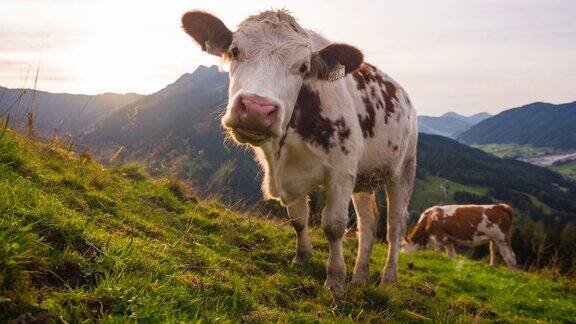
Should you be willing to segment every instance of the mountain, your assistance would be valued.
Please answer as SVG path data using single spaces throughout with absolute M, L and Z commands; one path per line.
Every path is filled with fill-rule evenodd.
M 452 118 L 461 120 L 470 124 L 474 125 L 480 122 L 485 119 L 492 117 L 492 115 L 488 113 L 484 112 L 479 113 L 469 116 L 460 115 L 460 114 L 453 112 L 447 112 L 440 117 L 443 117 Z
M 0 142 L 0 323 L 101 323 L 214 322 L 348 322 L 468 322 L 571 322 L 576 316 L 573 279 L 548 272 L 511 271 L 504 267 L 491 268 L 486 260 L 474 261 L 458 256 L 455 261 L 432 251 L 401 255 L 399 267 L 399 282 L 396 286 L 374 287 L 387 252 L 385 243 L 376 244 L 372 255 L 373 265 L 370 269 L 370 283 L 364 288 L 349 287 L 344 298 L 335 298 L 321 286 L 325 277 L 324 264 L 328 254 L 326 241 L 320 228 L 311 228 L 310 235 L 315 249 L 310 263 L 298 266 L 291 263 L 294 253 L 294 230 L 283 220 L 271 220 L 252 214 L 241 214 L 215 201 L 196 201 L 176 180 L 154 179 L 135 166 L 121 166 L 108 169 L 82 155 L 78 155 L 53 145 L 45 145 L 21 138 L 9 129 Z M 356 237 L 346 237 L 343 250 L 347 265 L 352 266 L 357 245 Z
M 450 117 L 446 117 L 442 116 L 440 117 L 420 116 L 418 117 L 419 129 L 420 132 L 429 134 L 440 135 L 447 137 L 454 137 L 455 135 L 472 127 L 472 124 L 462 120 Z
M 216 66 L 208 67 L 201 66 L 191 74 L 186 74 L 165 88 L 116 111 L 108 118 L 97 124 L 93 131 L 79 138 L 80 142 L 102 157 L 108 158 L 112 156 L 120 162 L 134 160 L 145 162 L 154 175 L 169 173 L 190 180 L 199 191 L 206 194 L 221 193 L 226 201 L 245 200 L 254 203 L 260 199 L 259 170 L 252 157 L 246 150 L 230 142 L 226 143 L 220 120 L 228 95 L 228 75 L 219 71 Z
M 480 113 L 470 116 L 465 116 L 452 112 L 448 112 L 439 117 L 423 116 L 418 116 L 419 128 L 420 132 L 429 134 L 440 135 L 452 138 L 467 130 L 477 123 L 491 116 L 489 113 Z
M 51 134 L 56 130 L 60 135 L 68 132 L 75 135 L 87 130 L 90 125 L 98 120 L 103 118 L 120 108 L 125 106 L 143 97 L 142 95 L 131 93 L 124 94 L 108 93 L 96 95 L 82 95 L 62 93 L 53 93 L 42 91 L 35 91 L 31 89 L 12 89 L 0 87 L 0 115 L 9 110 L 11 125 L 22 125 L 26 123 L 27 113 L 32 105 L 32 100 L 34 96 L 35 122 L 35 130 L 44 135 Z
M 537 147 L 555 148 L 565 150 L 576 150 L 576 102 L 561 104 L 557 105 L 548 103 L 538 102 L 504 111 L 495 116 L 485 120 L 477 124 L 457 137 L 458 141 L 468 144 L 505 144 L 512 143 Z

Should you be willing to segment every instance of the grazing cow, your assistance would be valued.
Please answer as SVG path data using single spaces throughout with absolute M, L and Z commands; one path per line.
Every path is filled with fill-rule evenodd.
M 342 247 L 342 242 L 347 222 L 347 212 L 351 196 L 358 216 L 359 230 L 359 247 L 352 282 L 357 285 L 367 283 L 369 260 L 376 231 L 377 213 L 374 191 L 385 185 L 388 202 L 388 231 L 389 255 L 382 276 L 383 282 L 397 281 L 397 260 L 408 214 L 407 207 L 412 190 L 416 164 L 417 128 L 417 116 L 405 92 L 395 81 L 372 65 L 365 62 L 361 51 L 350 45 L 331 42 L 316 32 L 302 28 L 286 10 L 264 12 L 249 17 L 239 24 L 235 32 L 230 31 L 222 21 L 210 14 L 200 11 L 190 11 L 182 17 L 183 29 L 208 53 L 219 56 L 229 65 L 230 86 L 227 110 L 222 119 L 223 128 L 239 143 L 250 145 L 264 170 L 263 191 L 265 196 L 278 200 L 286 207 L 297 236 L 295 263 L 307 261 L 311 254 L 311 246 L 307 231 L 309 209 L 307 195 L 320 186 L 326 189 L 326 205 L 322 213 L 322 228 L 329 242 L 325 287 L 340 295 L 345 289 L 346 271 Z
M 432 246 L 437 252 L 443 247 L 452 259 L 455 255 L 454 243 L 471 247 L 490 242 L 490 250 L 491 254 L 490 265 L 496 265 L 496 246 L 509 267 L 515 268 L 516 264 L 515 256 L 510 244 L 511 232 L 511 227 L 513 219 L 513 211 L 511 207 L 505 204 L 495 205 L 452 205 L 431 207 L 422 214 L 417 224 L 405 240 L 402 247 L 403 252 L 411 252 Z

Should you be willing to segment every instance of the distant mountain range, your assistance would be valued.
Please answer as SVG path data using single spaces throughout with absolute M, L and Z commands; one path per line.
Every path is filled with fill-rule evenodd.
M 454 138 L 463 132 L 469 129 L 476 124 L 486 119 L 491 117 L 491 115 L 485 112 L 476 114 L 471 116 L 464 116 L 454 112 L 448 112 L 439 117 L 425 116 L 418 116 L 419 126 L 419 131 L 423 133 L 446 136 L 445 137 Z
M 88 129 L 90 125 L 119 109 L 143 97 L 142 95 L 131 93 L 125 94 L 107 93 L 96 95 L 84 95 L 61 93 L 53 93 L 42 91 L 34 91 L 30 89 L 13 89 L 0 87 L 0 115 L 10 109 L 10 125 L 21 125 L 25 123 L 27 114 L 31 106 L 35 106 L 34 123 L 35 130 L 42 135 L 51 134 L 55 131 L 60 134 L 68 132 L 75 135 Z M 34 95 L 34 103 L 31 101 Z
M 457 140 L 467 144 L 500 144 L 513 143 L 521 145 L 530 145 L 536 147 L 545 147 L 576 151 L 576 102 L 556 105 L 548 103 L 537 102 L 528 105 L 503 111 L 495 116 L 480 122 L 457 136 Z

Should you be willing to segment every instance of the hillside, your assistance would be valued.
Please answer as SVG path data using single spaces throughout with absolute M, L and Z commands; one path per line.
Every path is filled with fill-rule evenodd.
M 260 199 L 259 170 L 255 164 L 251 154 L 233 144 L 224 144 L 225 140 L 219 117 L 223 112 L 228 94 L 228 75 L 219 71 L 215 65 L 209 68 L 201 66 L 193 73 L 184 75 L 167 87 L 117 111 L 109 118 L 98 124 L 94 131 L 80 138 L 78 140 L 105 160 L 112 155 L 117 155 L 117 161 L 145 161 L 149 169 L 156 175 L 168 173 L 192 181 L 197 189 L 205 194 L 224 193 L 228 202 L 232 202 L 241 199 L 253 203 Z M 125 148 L 117 154 L 119 147 Z
M 311 231 L 315 248 L 312 262 L 304 267 L 291 266 L 295 235 L 284 223 L 236 213 L 216 202 L 195 201 L 178 182 L 166 179 L 152 179 L 134 165 L 105 169 L 85 155 L 77 155 L 54 146 L 30 142 L 8 131 L 0 141 L 0 301 L 0 321 L 13 320 L 20 322 L 41 321 L 77 322 L 86 320 L 100 322 L 187 322 L 195 320 L 248 321 L 368 321 L 421 322 L 431 320 L 437 322 L 505 321 L 509 322 L 542 321 L 570 322 L 576 320 L 576 284 L 566 278 L 548 273 L 511 272 L 504 267 L 490 268 L 486 262 L 470 261 L 460 257 L 453 261 L 433 252 L 402 255 L 400 261 L 400 283 L 396 287 L 349 289 L 343 299 L 336 300 L 322 289 L 327 245 L 316 228 Z M 377 244 L 370 276 L 375 282 L 385 257 L 385 245 Z M 356 240 L 348 237 L 345 249 L 347 264 L 351 271 Z
M 480 113 L 470 116 L 465 116 L 452 112 L 448 112 L 439 117 L 425 116 L 418 116 L 419 130 L 420 132 L 429 134 L 446 136 L 447 137 L 454 138 L 463 132 L 469 129 L 474 125 L 487 118 L 491 117 L 491 115 L 486 113 Z
M 506 144 L 513 143 L 521 145 L 529 145 L 536 147 L 554 148 L 568 150 L 576 150 L 576 106 L 576 102 L 557 105 L 546 103 L 539 102 L 507 110 L 477 124 L 457 137 L 459 141 L 469 144 Z
M 105 117 L 116 110 L 129 104 L 144 96 L 132 93 L 125 94 L 107 93 L 92 96 L 61 93 L 53 93 L 42 91 L 35 92 L 31 89 L 12 89 L 0 87 L 0 115 L 11 108 L 11 124 L 24 124 L 26 120 L 26 115 L 32 104 L 32 100 L 34 96 L 35 118 L 35 127 L 41 134 L 50 135 L 56 130 L 60 135 L 69 132 L 75 135 L 87 130 L 87 127 L 96 121 Z

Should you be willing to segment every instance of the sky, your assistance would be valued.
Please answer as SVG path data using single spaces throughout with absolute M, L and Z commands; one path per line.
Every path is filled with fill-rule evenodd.
M 334 41 L 348 43 L 362 49 L 367 61 L 374 64 L 397 80 L 407 91 L 420 115 L 439 115 L 450 110 L 466 115 L 484 111 L 491 113 L 537 101 L 562 103 L 576 100 L 576 0 L 467 0 L 341 1 L 254 1 L 250 0 L 234 1 L 62 0 L 0 0 L 0 87 L 31 87 L 36 66 L 40 66 L 37 88 L 45 91 L 91 94 L 107 92 L 150 94 L 173 82 L 184 73 L 192 72 L 200 65 L 219 64 L 218 58 L 203 53 L 180 28 L 180 16 L 188 10 L 202 9 L 217 15 L 232 30 L 247 16 L 263 10 L 285 8 L 291 11 L 303 27 L 317 31 Z

